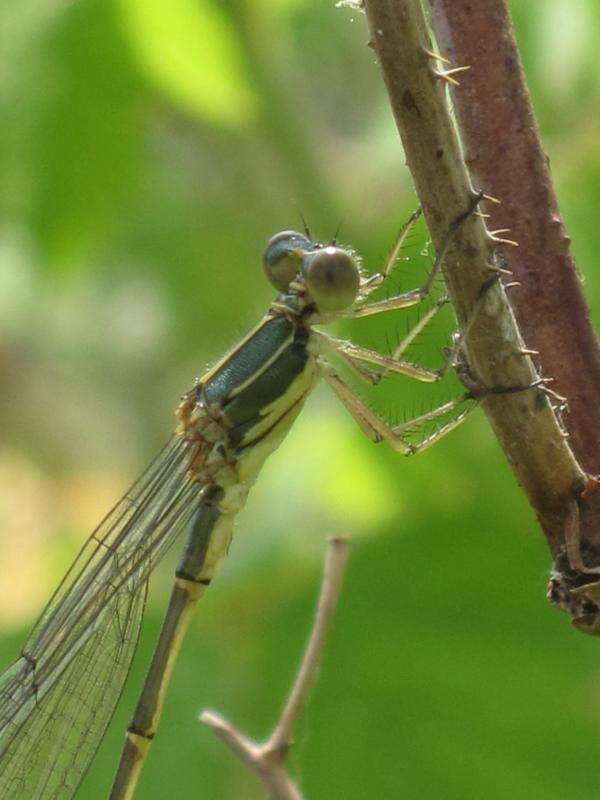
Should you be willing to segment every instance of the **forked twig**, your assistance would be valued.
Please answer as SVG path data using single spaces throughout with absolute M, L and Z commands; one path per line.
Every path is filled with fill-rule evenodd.
M 205 710 L 201 715 L 200 720 L 213 729 L 214 733 L 226 743 L 237 757 L 258 776 L 272 800 L 304 800 L 301 792 L 286 770 L 285 763 L 286 757 L 293 740 L 293 728 L 306 703 L 308 695 L 316 679 L 328 632 L 340 596 L 348 554 L 348 539 L 340 537 L 329 539 L 317 609 L 308 642 L 293 685 L 275 727 L 265 742 L 256 744 L 240 732 L 216 712 Z

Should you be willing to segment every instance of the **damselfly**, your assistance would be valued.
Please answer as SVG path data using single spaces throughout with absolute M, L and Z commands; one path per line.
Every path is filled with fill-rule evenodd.
M 423 287 L 370 303 L 369 296 L 388 278 L 416 213 L 401 230 L 381 272 L 363 277 L 356 255 L 349 248 L 315 243 L 308 234 L 286 231 L 271 238 L 262 259 L 268 279 L 279 293 L 260 323 L 195 384 L 177 407 L 178 427 L 164 449 L 94 531 L 34 627 L 17 661 L 0 678 L 0 800 L 65 800 L 73 797 L 102 739 L 125 682 L 138 639 L 148 577 L 181 531 L 188 532 L 159 641 L 130 727 L 111 794 L 112 800 L 131 798 L 145 756 L 156 730 L 170 674 L 193 606 L 206 589 L 229 546 L 234 521 L 266 457 L 278 447 L 318 379 L 325 379 L 368 437 L 375 442 L 386 441 L 406 455 L 423 450 L 461 422 L 468 407 L 416 444 L 409 443 L 406 433 L 453 410 L 465 395 L 403 424 L 391 427 L 368 407 L 337 372 L 329 357 L 337 355 L 364 380 L 376 382 L 388 371 L 424 381 L 437 381 L 445 370 L 430 370 L 402 359 L 407 346 L 448 299 L 439 299 L 389 356 L 335 338 L 316 328 L 344 317 L 360 317 L 413 306 L 430 294 L 452 231 L 475 209 L 479 196 L 464 215 L 453 224 Z

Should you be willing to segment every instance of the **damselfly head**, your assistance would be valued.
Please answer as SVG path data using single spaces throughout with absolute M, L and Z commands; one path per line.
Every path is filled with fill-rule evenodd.
M 303 234 L 293 231 L 284 231 L 275 235 L 269 240 L 263 255 L 263 266 L 270 283 L 281 292 L 286 292 L 293 280 L 300 276 L 320 312 L 326 313 L 340 311 L 349 307 L 356 299 L 360 284 L 360 274 L 357 260 L 349 250 L 333 245 L 326 246 L 312 242 Z
M 283 231 L 273 236 L 268 242 L 263 255 L 263 267 L 270 283 L 281 292 L 285 292 L 291 283 L 301 270 L 306 253 L 315 248 L 312 242 L 303 234 L 293 231 Z
M 356 299 L 360 284 L 360 276 L 358 264 L 351 252 L 340 247 L 330 245 L 315 250 L 305 255 L 302 266 L 302 272 L 307 287 L 318 309 L 323 312 L 332 312 L 341 311 L 351 306 Z

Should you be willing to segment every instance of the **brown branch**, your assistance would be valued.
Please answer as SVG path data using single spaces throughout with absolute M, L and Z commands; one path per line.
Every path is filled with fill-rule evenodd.
M 490 209 L 496 227 L 508 227 L 520 246 L 517 250 L 498 249 L 522 286 L 511 294 L 511 301 L 526 343 L 539 352 L 539 361 L 544 374 L 556 378 L 556 390 L 567 398 L 569 413 L 564 417 L 572 448 L 583 468 L 590 474 L 600 473 L 600 350 L 591 322 L 577 269 L 569 249 L 569 239 L 564 230 L 546 156 L 542 146 L 513 31 L 506 0 L 429 0 L 432 10 L 432 25 L 441 51 L 451 62 L 471 65 L 468 77 L 452 95 L 467 162 L 473 179 L 493 195 L 502 199 L 502 205 Z M 600 493 L 595 493 L 581 509 L 581 528 L 588 542 L 600 547 Z
M 311 633 L 294 683 L 277 722 L 269 738 L 263 743 L 258 744 L 248 739 L 219 715 L 211 711 L 204 711 L 200 717 L 260 779 L 273 800 L 302 800 L 302 793 L 287 773 L 285 766 L 285 760 L 292 743 L 293 729 L 304 708 L 309 693 L 316 679 L 331 622 L 339 599 L 348 555 L 348 540 L 343 538 L 334 538 L 330 540 L 324 568 L 319 599 Z
M 510 228 L 520 247 L 515 251 L 499 248 L 522 287 L 510 296 L 521 330 L 529 346 L 539 351 L 544 373 L 557 379 L 556 389 L 568 398 L 570 411 L 565 421 L 571 437 L 570 444 L 585 469 L 592 474 L 600 471 L 600 350 L 591 323 L 579 275 L 569 249 L 569 242 L 559 212 L 547 158 L 543 150 L 505 0 L 430 0 L 433 27 L 442 53 L 453 62 L 471 65 L 469 77 L 453 95 L 465 155 L 472 177 L 492 194 L 502 199 L 502 205 L 491 209 L 495 226 Z
M 431 56 L 432 45 L 421 5 L 417 0 L 365 0 L 372 45 L 378 57 L 409 166 L 434 242 L 438 245 L 451 223 L 467 208 L 472 189 L 446 99 L 446 81 L 434 74 L 440 67 Z M 486 230 L 482 218 L 472 218 L 461 227 L 445 263 L 444 274 L 461 328 L 469 323 L 469 335 L 465 344 L 470 368 L 480 382 L 487 387 L 528 385 L 537 375 L 529 358 L 523 355 L 524 346 L 504 290 L 498 280 L 482 297 L 482 289 L 491 282 L 494 250 L 497 244 Z M 482 404 L 519 481 L 529 497 L 553 551 L 561 550 L 563 544 L 565 519 L 573 497 L 580 492 L 585 482 L 585 475 L 575 459 L 548 402 L 538 391 L 488 397 Z M 471 70 L 460 78 L 465 82 L 471 78 Z

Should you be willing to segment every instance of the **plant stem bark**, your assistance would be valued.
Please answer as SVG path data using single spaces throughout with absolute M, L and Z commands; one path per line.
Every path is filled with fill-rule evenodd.
M 438 245 L 454 220 L 466 210 L 473 191 L 447 101 L 443 64 L 432 56 L 432 44 L 421 4 L 418 0 L 365 0 L 372 46 L 377 54 L 406 156 L 434 243 Z M 472 217 L 458 230 L 444 266 L 445 278 L 463 333 L 468 330 L 465 345 L 470 371 L 481 384 L 488 387 L 526 386 L 536 378 L 536 372 L 525 348 L 504 289 L 494 270 L 494 252 L 499 243 L 487 231 L 482 218 Z M 563 548 L 565 526 L 574 497 L 578 497 L 586 481 L 586 475 L 575 458 L 547 399 L 539 390 L 487 397 L 483 402 L 484 409 L 520 483 L 527 494 L 554 554 Z M 476 187 L 489 192 L 487 184 Z M 471 71 L 462 78 L 466 84 Z
M 452 96 L 467 164 L 473 179 L 503 203 L 492 211 L 495 226 L 509 229 L 520 247 L 509 252 L 500 245 L 499 253 L 522 286 L 511 294 L 511 302 L 526 344 L 540 353 L 538 360 L 544 375 L 555 377 L 557 391 L 568 399 L 569 412 L 564 419 L 574 454 L 588 474 L 600 473 L 600 351 L 583 293 L 581 279 L 569 249 L 569 238 L 565 231 L 525 79 L 506 0 L 429 0 L 432 11 L 431 21 L 440 50 L 452 62 L 471 66 L 468 76 Z M 588 542 L 600 546 L 600 498 L 592 494 L 581 509 L 581 527 Z

